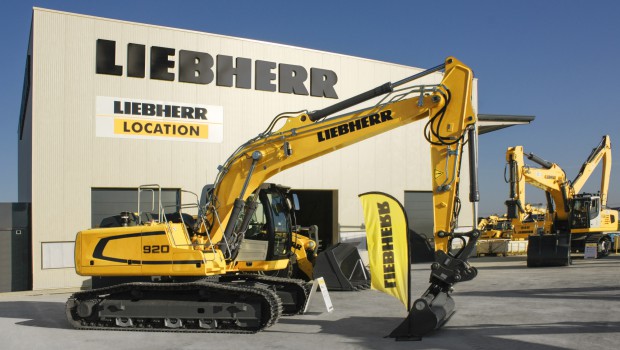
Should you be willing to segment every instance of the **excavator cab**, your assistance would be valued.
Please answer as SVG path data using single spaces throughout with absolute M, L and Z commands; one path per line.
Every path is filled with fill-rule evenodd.
M 245 231 L 244 240 L 236 261 L 244 261 L 244 264 L 238 266 L 240 270 L 251 270 L 259 263 L 287 259 L 290 263 L 282 269 L 261 272 L 271 276 L 302 279 L 308 281 L 319 277 L 323 277 L 329 290 L 353 290 L 368 289 L 370 285 L 370 275 L 356 247 L 350 244 L 341 243 L 328 247 L 318 255 L 319 245 L 318 226 L 304 227 L 297 224 L 295 212 L 300 211 L 300 205 L 297 196 L 287 187 L 268 183 L 262 185 L 258 191 L 250 196 L 247 203 L 254 203 L 252 210 L 247 211 L 239 217 L 235 231 Z M 261 255 L 265 258 L 255 259 L 256 255 L 246 256 L 248 250 L 256 250 L 262 244 L 265 250 Z
M 600 226 L 600 197 L 591 195 L 583 194 L 585 195 L 579 195 L 571 201 L 571 210 L 570 227 L 576 229 L 586 229 L 592 227 L 596 227 Z
M 245 233 L 245 239 L 264 241 L 268 243 L 268 248 L 266 256 L 267 260 L 275 260 L 287 258 L 290 254 L 291 243 L 292 241 L 291 232 L 292 228 L 291 209 L 290 205 L 282 189 L 274 185 L 270 185 L 259 191 L 257 199 L 251 198 L 249 200 L 256 200 L 257 205 L 253 213 L 246 213 L 246 215 L 251 215 Z M 244 219 L 242 215 L 240 222 Z

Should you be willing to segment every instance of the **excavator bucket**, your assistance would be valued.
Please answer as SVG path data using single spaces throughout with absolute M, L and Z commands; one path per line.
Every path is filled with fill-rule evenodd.
M 571 233 L 557 233 L 559 234 L 530 236 L 528 237 L 527 260 L 527 267 L 566 266 L 571 264 L 570 252 L 571 252 Z
M 429 294 L 416 300 L 407 318 L 396 328 L 392 331 L 389 337 L 397 340 L 421 340 L 422 336 L 442 327 L 448 321 L 455 311 L 455 303 L 451 296 L 445 292 L 440 292 L 436 295 Z
M 351 291 L 366 289 L 370 288 L 370 273 L 364 265 L 360 255 L 356 247 L 350 244 L 344 243 L 340 243 L 327 249 L 318 255 L 314 268 L 313 274 L 315 278 L 322 277 L 324 278 L 326 285 L 329 290 Z

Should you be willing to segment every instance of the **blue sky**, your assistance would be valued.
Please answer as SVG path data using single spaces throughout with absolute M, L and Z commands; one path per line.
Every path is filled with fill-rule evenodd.
M 479 169 L 481 188 L 480 214 L 503 213 L 509 187 L 504 181 L 505 150 L 508 146 L 523 145 L 525 149 L 562 166 L 570 180 L 574 178 L 582 163 L 604 135 L 609 134 L 614 145 L 620 138 L 620 74 L 617 63 L 620 58 L 620 2 L 611 0 L 483 1 L 322 1 L 207 1 L 24 1 L 8 0 L 0 4 L 0 33 L 4 49 L 0 59 L 2 70 L 0 101 L 2 107 L 0 135 L 3 162 L 0 168 L 0 202 L 17 201 L 17 131 L 27 44 L 33 6 L 110 18 L 188 29 L 291 45 L 425 68 L 437 65 L 447 56 L 455 56 L 473 68 L 479 83 L 479 114 L 535 115 L 535 121 L 527 126 L 517 126 L 481 136 Z M 608 205 L 620 207 L 620 165 L 613 168 Z M 541 191 L 530 187 L 527 192 L 528 202 L 543 203 L 544 197 Z M 598 191 L 600 171 L 596 171 L 584 189 L 591 192 Z

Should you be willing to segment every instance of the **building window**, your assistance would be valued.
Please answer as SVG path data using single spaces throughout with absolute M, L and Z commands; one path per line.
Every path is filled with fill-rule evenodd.
M 42 242 L 42 269 L 74 268 L 74 252 L 75 242 L 71 241 L 66 242 Z

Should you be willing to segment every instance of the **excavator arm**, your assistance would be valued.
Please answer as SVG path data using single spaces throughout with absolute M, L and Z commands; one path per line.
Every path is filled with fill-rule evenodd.
M 247 199 L 263 183 L 272 176 L 287 169 L 323 155 L 415 121 L 426 119 L 425 137 L 431 144 L 431 158 L 433 166 L 436 244 L 439 250 L 446 250 L 449 233 L 453 231 L 462 151 L 462 147 L 466 140 L 467 130 L 473 130 L 476 120 L 471 101 L 473 74 L 469 68 L 454 58 L 448 58 L 445 63 L 395 83 L 387 83 L 376 88 L 321 110 L 310 112 L 287 113 L 277 116 L 265 131 L 241 146 L 232 154 L 220 169 L 208 202 L 204 224 L 198 231 L 210 236 L 210 242 L 223 250 L 228 260 L 234 260 L 245 230 L 241 217 L 251 216 L 252 205 Z M 400 87 L 417 79 L 443 69 L 445 73 L 441 83 L 435 86 Z M 381 95 L 386 95 L 379 103 L 371 107 L 329 118 L 325 117 Z M 284 123 L 280 128 L 276 128 L 277 123 Z
M 607 203 L 607 197 L 609 186 L 609 181 L 611 173 L 611 164 L 612 160 L 610 136 L 605 135 L 597 147 L 593 149 L 587 160 L 583 164 L 577 176 L 572 182 L 572 186 L 575 193 L 579 193 L 592 173 L 601 161 L 603 161 L 602 173 L 600 187 L 601 206 L 605 207 Z

